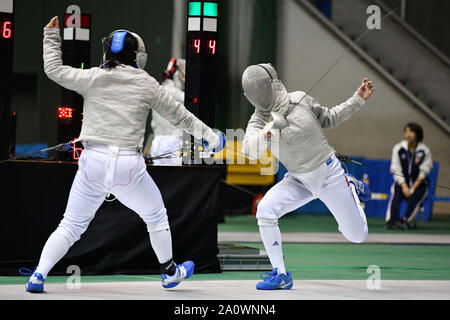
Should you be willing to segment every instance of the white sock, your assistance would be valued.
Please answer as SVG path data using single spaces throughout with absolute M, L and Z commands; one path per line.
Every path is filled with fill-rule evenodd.
M 259 226 L 261 237 L 273 268 L 278 268 L 278 274 L 286 274 L 286 270 L 283 257 L 282 246 L 281 234 L 280 230 L 278 226 Z
M 64 236 L 58 233 L 53 232 L 48 239 L 42 251 L 38 266 L 35 273 L 41 273 L 45 279 L 50 271 L 54 266 L 67 252 L 72 245 L 69 240 Z
M 165 229 L 163 230 L 150 232 L 150 237 L 151 245 L 157 257 L 160 264 L 168 262 L 172 257 L 172 247 L 171 234 L 170 229 Z

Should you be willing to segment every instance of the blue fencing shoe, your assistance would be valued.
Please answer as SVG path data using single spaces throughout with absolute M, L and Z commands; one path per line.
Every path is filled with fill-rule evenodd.
M 20 270 L 19 268 L 19 273 L 23 275 L 27 275 L 30 276 L 26 284 L 26 291 L 32 293 L 40 293 L 44 291 L 44 283 L 46 279 L 44 279 L 42 274 L 40 273 L 34 273 L 34 271 L 32 271 L 26 268 L 21 268 Z
M 176 265 L 176 271 L 174 275 L 170 276 L 166 274 L 161 274 L 162 280 L 162 286 L 165 288 L 172 288 L 176 286 L 182 281 L 189 278 L 194 272 L 194 263 L 191 261 L 187 261 L 180 265 Z
M 367 201 L 371 199 L 371 191 L 366 183 L 355 178 L 353 175 L 346 173 L 345 175 L 349 183 L 354 185 L 359 199 L 363 201 Z
M 264 280 L 260 282 L 255 286 L 259 290 L 266 290 L 287 289 L 291 289 L 293 285 L 293 280 L 290 272 L 287 272 L 287 274 L 282 274 L 278 273 L 278 269 L 274 267 L 272 273 L 263 273 L 259 276 Z

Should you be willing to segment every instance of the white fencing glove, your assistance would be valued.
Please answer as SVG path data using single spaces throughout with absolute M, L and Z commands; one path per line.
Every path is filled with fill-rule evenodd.
M 206 152 L 212 152 L 216 153 L 220 151 L 225 147 L 226 143 L 226 137 L 224 133 L 219 130 L 215 129 L 213 129 L 214 134 L 209 142 L 204 139 L 202 139 L 202 145 Z

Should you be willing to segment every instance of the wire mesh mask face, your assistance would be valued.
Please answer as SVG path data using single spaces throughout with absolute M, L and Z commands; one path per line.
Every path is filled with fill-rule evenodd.
M 137 34 L 133 32 L 129 32 L 137 39 L 138 45 L 138 46 L 136 54 L 136 63 L 139 69 L 144 69 L 147 62 L 148 56 L 148 54 L 147 54 L 144 42 L 141 37 Z
M 284 90 L 284 86 L 278 78 L 277 72 L 271 64 L 260 64 L 258 65 L 252 65 L 246 68 L 242 77 L 242 86 L 246 97 L 254 107 L 264 112 L 271 112 L 277 102 L 279 93 Z

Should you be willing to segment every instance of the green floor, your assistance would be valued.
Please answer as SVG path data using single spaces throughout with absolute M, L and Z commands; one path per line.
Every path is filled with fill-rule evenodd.
M 315 279 L 320 280 L 333 279 L 364 280 L 368 278 L 367 267 L 371 265 L 378 265 L 381 270 L 381 278 L 387 280 L 450 280 L 450 246 L 442 245 L 402 245 L 380 244 L 354 244 L 350 243 L 334 244 L 318 244 L 284 243 L 283 248 L 287 269 L 293 273 L 294 280 Z M 323 215 L 318 216 L 308 215 L 293 215 L 287 216 L 280 220 L 280 227 L 283 232 L 337 232 L 337 225 L 331 216 Z M 445 217 L 436 218 L 431 222 L 421 224 L 419 229 L 408 231 L 385 231 L 383 219 L 372 218 L 368 220 L 370 232 L 376 233 L 393 232 L 440 234 L 450 234 L 450 219 Z M 252 232 L 258 232 L 255 219 L 251 216 L 240 216 L 238 217 L 227 217 L 226 222 L 219 225 L 219 231 Z M 260 272 L 229 271 L 217 274 L 196 274 L 190 279 L 195 280 L 257 280 Z M 82 282 L 135 281 L 160 281 L 160 275 L 138 276 L 115 275 L 113 276 L 82 276 Z M 0 284 L 24 284 L 26 277 L 0 277 Z M 46 283 L 64 283 L 68 278 L 64 276 L 49 276 Z M 262 243 L 237 243 L 254 247 L 263 248 Z
M 281 232 L 337 232 L 337 224 L 332 215 L 318 214 L 314 215 L 310 214 L 289 214 L 279 220 L 279 224 Z M 417 229 L 409 230 L 385 230 L 385 221 L 381 218 L 368 218 L 369 233 L 407 233 L 430 234 L 450 234 L 450 216 L 436 216 L 432 221 L 426 222 L 419 222 Z M 242 216 L 227 216 L 224 223 L 219 224 L 219 232 L 258 232 L 257 222 L 255 217 L 251 215 L 244 215 Z
M 400 245 L 378 244 L 304 244 L 284 243 L 283 247 L 287 269 L 293 273 L 294 279 L 315 279 L 319 280 L 332 279 L 364 280 L 368 278 L 367 267 L 371 265 L 380 266 L 382 279 L 389 280 L 450 280 L 450 246 L 438 245 Z M 218 274 L 196 274 L 191 278 L 195 280 L 247 280 L 258 279 L 259 272 L 228 271 Z M 83 282 L 131 281 L 161 281 L 158 275 L 140 276 L 115 275 L 113 276 L 82 276 Z M 0 277 L 0 284 L 23 284 L 26 277 Z M 65 282 L 68 277 L 60 276 L 50 276 L 46 283 L 56 283 Z M 263 248 L 262 244 L 256 243 L 239 243 L 248 246 Z

